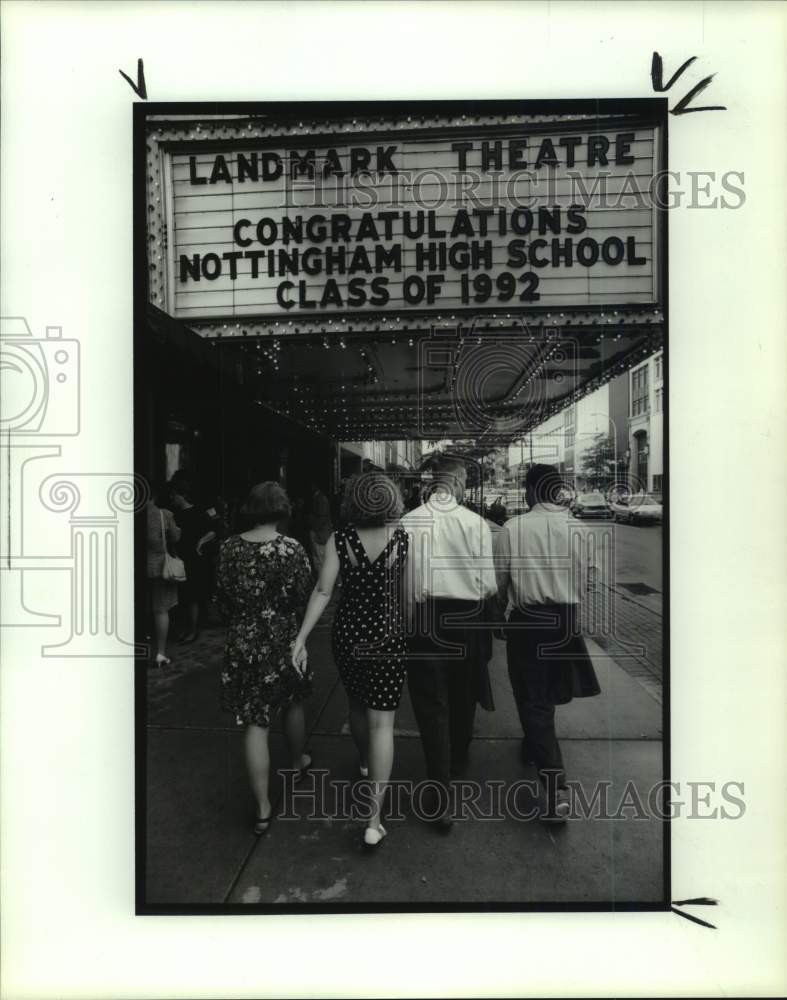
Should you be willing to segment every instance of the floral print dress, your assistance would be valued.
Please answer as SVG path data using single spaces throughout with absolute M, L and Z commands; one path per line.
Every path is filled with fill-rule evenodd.
M 238 724 L 269 727 L 273 716 L 291 703 L 303 701 L 311 693 L 312 674 L 299 675 L 291 663 L 291 646 L 297 634 L 310 592 L 310 565 L 305 550 L 295 539 L 280 535 L 263 542 L 247 541 L 237 534 L 221 545 L 218 578 L 218 590 L 221 609 L 228 621 L 224 668 L 221 676 L 223 709 L 234 714 Z

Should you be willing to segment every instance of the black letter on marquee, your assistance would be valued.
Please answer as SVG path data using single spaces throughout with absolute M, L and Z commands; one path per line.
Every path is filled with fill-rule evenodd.
M 542 141 L 536 160 L 535 165 L 536 170 L 544 164 L 554 167 L 558 166 L 558 161 L 555 149 L 551 139 L 545 137 Z
M 302 157 L 295 151 L 291 151 L 291 178 L 295 180 L 296 174 L 305 174 L 310 179 L 314 179 L 315 173 L 315 150 L 310 150 Z
M 461 142 L 453 142 L 451 146 L 452 151 L 458 152 L 458 169 L 463 171 L 467 169 L 466 158 L 467 151 L 473 149 L 473 143 L 468 141 Z
M 597 159 L 600 166 L 607 166 L 608 162 L 606 154 L 610 144 L 608 139 L 603 135 L 592 135 L 588 137 L 588 166 L 595 166 Z
M 249 219 L 239 219 L 235 224 L 233 230 L 233 236 L 235 244 L 244 247 L 249 246 L 252 242 L 252 238 L 242 237 L 241 234 L 241 229 L 252 225 Z
M 200 271 L 200 255 L 195 253 L 190 261 L 187 255 L 180 254 L 180 281 L 185 282 L 190 276 L 192 280 L 199 281 L 201 276 Z
M 513 170 L 518 167 L 527 168 L 527 162 L 523 154 L 526 150 L 527 146 L 527 139 L 513 139 L 509 141 L 509 168 Z
M 231 184 L 232 179 L 223 154 L 217 154 L 215 158 L 212 173 L 211 171 L 210 183 L 215 184 L 218 179 Z
M 566 167 L 573 167 L 575 164 L 575 149 L 582 141 L 581 137 L 577 136 L 571 136 L 567 137 L 562 137 L 559 141 L 559 145 L 566 147 Z
M 355 175 L 361 172 L 368 173 L 368 166 L 371 159 L 371 154 L 369 150 L 361 147 L 351 148 L 350 154 L 351 170 L 351 174 Z
M 208 180 L 204 177 L 198 176 L 196 172 L 196 156 L 189 156 L 190 183 L 193 185 L 206 184 Z
M 224 181 L 228 184 L 232 184 L 232 179 L 227 162 L 219 152 L 213 162 L 213 169 L 210 174 L 210 181 L 212 185 L 219 181 Z
M 377 168 L 378 173 L 382 174 L 387 171 L 395 175 L 398 171 L 391 158 L 397 148 L 395 145 L 386 147 L 377 146 L 376 150 Z
M 618 165 L 632 165 L 635 161 L 635 157 L 630 154 L 630 145 L 635 139 L 635 133 L 621 133 L 616 136 L 615 145 L 615 163 Z
M 252 153 L 250 159 L 244 154 L 239 151 L 237 160 L 238 170 L 238 182 L 244 182 L 247 176 L 254 181 L 258 181 L 258 156 L 256 152 Z

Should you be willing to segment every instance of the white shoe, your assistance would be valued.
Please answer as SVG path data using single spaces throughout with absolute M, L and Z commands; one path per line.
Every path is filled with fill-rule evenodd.
M 368 847 L 376 847 L 383 839 L 386 835 L 386 830 L 381 824 L 377 828 L 367 827 L 364 832 L 364 845 Z
M 367 778 L 369 774 L 369 770 L 368 766 L 359 765 L 359 770 L 361 778 Z

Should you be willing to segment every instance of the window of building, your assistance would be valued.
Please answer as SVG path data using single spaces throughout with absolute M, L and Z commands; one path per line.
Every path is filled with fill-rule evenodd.
M 564 441 L 565 447 L 569 447 L 573 446 L 575 438 L 575 420 L 576 408 L 574 403 L 564 410 Z
M 662 493 L 663 491 L 663 475 L 653 475 L 653 492 Z
M 663 387 L 661 386 L 655 389 L 654 394 L 654 409 L 656 413 L 661 413 L 663 409 Z
M 631 377 L 631 416 L 637 416 L 648 412 L 648 369 L 647 365 L 643 365 L 633 371 Z
M 655 369 L 654 376 L 654 382 L 661 382 L 663 379 L 663 355 L 659 354 L 655 359 L 654 365 Z

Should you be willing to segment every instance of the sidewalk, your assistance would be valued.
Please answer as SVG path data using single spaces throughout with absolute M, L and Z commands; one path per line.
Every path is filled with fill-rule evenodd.
M 636 598 L 626 593 L 619 587 L 602 586 L 596 593 L 592 606 L 583 608 L 583 633 L 591 635 L 606 655 L 611 656 L 619 667 L 636 680 L 661 704 L 662 698 L 663 659 L 663 626 L 661 593 L 652 597 Z
M 246 783 L 242 733 L 220 709 L 218 692 L 224 630 L 208 628 L 195 645 L 173 648 L 175 659 L 166 674 L 149 667 L 147 901 L 152 904 L 293 903 L 429 903 L 658 902 L 662 894 L 662 825 L 656 818 L 624 819 L 576 819 L 557 827 L 514 818 L 460 820 L 446 837 L 408 813 L 406 797 L 402 818 L 387 822 L 389 837 L 376 853 L 365 852 L 360 843 L 361 823 L 347 819 L 308 819 L 312 806 L 304 794 L 283 803 L 281 777 L 274 779 L 274 816 L 286 806 L 296 819 L 275 819 L 267 835 L 257 840 L 251 832 L 253 805 Z M 661 706 L 653 695 L 593 643 L 589 643 L 603 694 L 558 708 L 558 725 L 569 779 L 578 781 L 589 799 L 594 782 L 609 781 L 609 811 L 619 808 L 626 783 L 632 780 L 643 802 L 662 774 Z M 355 780 L 358 762 L 347 729 L 346 702 L 330 653 L 328 620 L 324 620 L 310 642 L 310 659 L 316 674 L 314 695 L 305 708 L 315 768 L 331 773 L 307 777 L 298 791 L 312 792 L 335 814 L 331 782 Z M 507 679 L 504 644 L 496 640 L 490 669 L 497 711 L 478 711 L 468 779 L 509 783 L 536 777 L 519 759 L 521 730 Z M 424 780 L 424 765 L 416 725 L 406 690 L 397 716 L 394 779 Z M 274 767 L 287 767 L 282 736 L 277 730 L 271 740 Z M 522 794 L 515 803 L 526 813 L 530 804 Z

